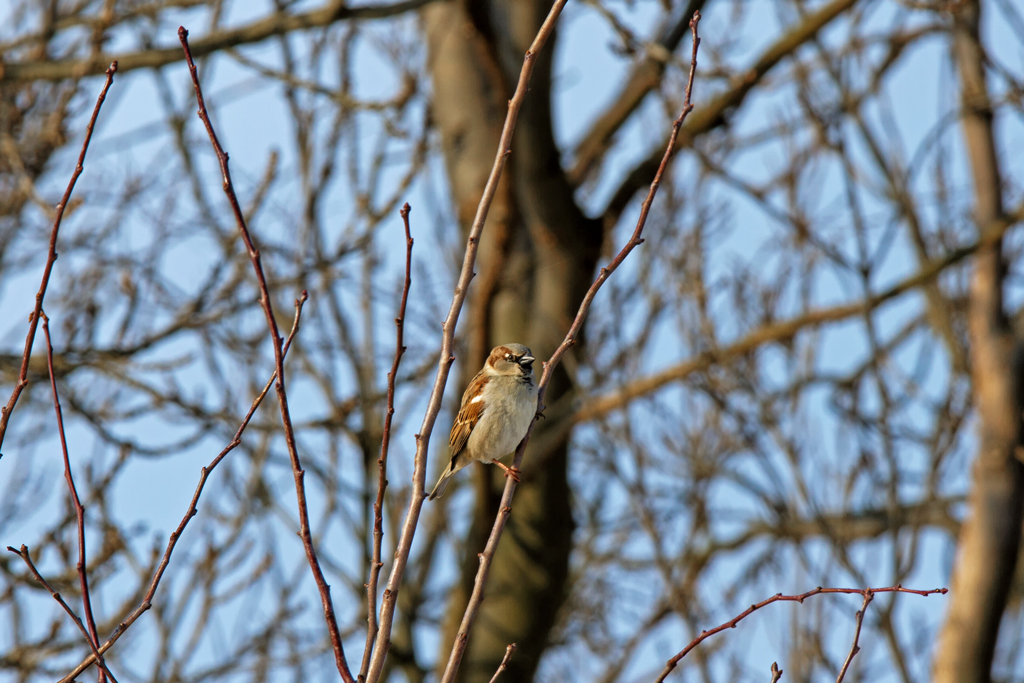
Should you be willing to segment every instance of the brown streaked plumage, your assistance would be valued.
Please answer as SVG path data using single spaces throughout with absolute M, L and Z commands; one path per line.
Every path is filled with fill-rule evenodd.
M 471 382 L 464 393 L 460 410 L 454 421 L 450 434 L 449 443 L 452 458 L 456 457 L 464 448 L 472 430 L 482 415 L 485 407 L 482 401 L 473 402 L 472 398 L 481 395 L 485 386 L 491 379 L 489 375 L 478 374 Z

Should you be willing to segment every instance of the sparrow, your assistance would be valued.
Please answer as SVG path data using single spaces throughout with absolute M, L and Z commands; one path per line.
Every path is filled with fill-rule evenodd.
M 449 441 L 451 460 L 427 499 L 432 500 L 443 494 L 450 477 L 473 461 L 496 464 L 517 481 L 519 472 L 515 467 L 508 467 L 497 460 L 514 452 L 526 433 L 537 411 L 537 391 L 532 366 L 535 360 L 529 348 L 521 344 L 503 344 L 492 350 L 484 366 L 471 382 L 463 395 L 460 408 L 451 430 Z

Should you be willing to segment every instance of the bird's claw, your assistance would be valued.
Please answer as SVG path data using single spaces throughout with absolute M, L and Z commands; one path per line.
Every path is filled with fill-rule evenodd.
M 495 461 L 494 463 L 501 468 L 504 472 L 504 477 L 511 477 L 517 483 L 521 481 L 520 478 L 521 470 L 514 466 L 511 467 L 507 466 L 500 462 Z

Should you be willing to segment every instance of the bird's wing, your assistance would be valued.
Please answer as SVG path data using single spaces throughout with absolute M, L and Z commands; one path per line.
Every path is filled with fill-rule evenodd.
M 454 422 L 450 435 L 449 443 L 452 460 L 463 450 L 474 427 L 485 410 L 485 403 L 480 399 L 484 387 L 490 379 L 490 376 L 480 373 L 471 382 L 464 393 L 460 410 Z

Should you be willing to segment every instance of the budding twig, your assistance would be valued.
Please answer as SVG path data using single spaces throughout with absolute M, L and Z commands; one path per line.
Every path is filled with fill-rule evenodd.
M 861 609 L 856 614 L 856 625 L 854 637 L 852 645 L 848 655 L 837 678 L 836 683 L 842 683 L 845 676 L 853 659 L 860 651 L 859 644 L 859 639 L 863 622 L 867 607 L 873 599 L 875 593 L 870 589 L 863 591 L 864 599 Z
M 505 654 L 500 664 L 495 673 L 490 680 L 490 683 L 496 683 L 501 674 L 505 671 L 512 654 L 516 649 L 516 643 L 512 643 L 507 646 Z
M 87 573 L 87 560 L 85 529 L 85 511 L 79 497 L 72 473 L 61 407 L 59 399 L 54 370 L 52 341 L 49 329 L 49 320 L 44 311 L 39 311 L 45 336 L 47 364 L 64 464 L 64 474 L 76 515 L 78 548 L 79 552 L 77 567 L 82 595 L 83 606 L 91 649 L 98 656 L 101 668 L 98 679 L 100 683 L 106 683 L 106 668 L 102 658 L 96 649 L 99 641 L 91 603 L 91 598 Z
M 312 573 L 320 594 L 324 614 L 339 674 L 346 683 L 355 683 L 347 663 L 330 593 L 330 588 L 323 574 L 312 539 L 304 482 L 304 474 L 299 457 L 287 399 L 282 341 L 274 314 L 270 295 L 259 252 L 254 245 L 232 184 L 228 163 L 229 158 L 218 140 L 206 108 L 197 71 L 188 43 L 188 31 L 180 26 L 178 32 L 193 83 L 199 108 L 198 114 L 206 129 L 220 165 L 224 191 L 232 208 L 240 234 L 250 257 L 260 291 L 260 301 L 267 321 L 274 353 L 277 379 L 275 386 L 279 402 L 285 440 L 293 471 L 300 525 L 299 533 Z
M 697 51 L 700 41 L 696 29 L 701 16 L 698 10 L 691 19 L 692 47 L 691 62 L 683 107 L 678 118 L 673 122 L 671 135 L 660 165 L 641 208 L 636 227 L 630 239 L 608 266 L 602 268 L 599 275 L 585 295 L 574 320 L 563 341 L 544 365 L 544 370 L 538 385 L 538 417 L 544 412 L 544 396 L 554 370 L 567 350 L 574 344 L 597 292 L 608 278 L 621 264 L 633 249 L 643 242 L 641 236 L 653 201 L 669 162 L 673 156 L 676 138 L 686 117 L 693 108 L 691 101 L 692 88 L 695 75 Z M 440 683 L 451 683 L 454 679 L 467 645 L 468 635 L 483 599 L 484 588 L 491 564 L 510 512 L 512 498 L 518 482 L 508 476 L 492 530 L 482 553 L 472 592 Z M 536 417 L 515 452 L 512 467 L 519 469 L 536 421 Z
M 58 683 L 74 683 L 75 679 L 96 660 L 96 655 L 106 652 L 143 613 L 150 609 L 154 597 L 177 543 L 191 519 L 198 514 L 198 502 L 210 474 L 227 455 L 241 444 L 241 438 L 252 418 L 273 385 L 277 377 L 276 369 L 261 392 L 253 401 L 247 413 L 237 429 L 231 442 L 206 466 L 201 469 L 201 475 L 187 511 L 175 530 L 171 533 L 162 558 L 152 578 L 147 592 L 139 606 L 120 624 L 108 640 L 98 648 L 98 653 L 89 656 Z M 309 295 L 304 290 L 301 295 L 295 302 L 295 313 L 291 330 L 283 348 L 283 354 L 286 356 L 299 327 L 302 308 Z
M 926 590 L 909 589 L 897 585 L 892 587 L 859 589 L 853 588 L 819 588 L 797 595 L 784 595 L 780 593 L 751 606 L 732 619 L 712 629 L 703 631 L 684 648 L 667 662 L 665 667 L 654 683 L 662 683 L 671 672 L 686 655 L 705 640 L 725 630 L 735 628 L 738 623 L 754 612 L 770 604 L 778 602 L 802 602 L 811 597 L 824 594 L 857 594 L 865 596 L 865 607 L 870 601 L 869 594 L 886 593 L 907 593 L 922 596 L 948 593 L 946 588 Z M 839 683 L 857 647 L 857 640 L 840 676 Z M 863 609 L 858 614 L 857 637 L 859 638 L 860 626 L 863 616 Z
M 406 349 L 404 345 L 404 324 L 406 309 L 411 283 L 411 259 L 414 240 L 411 236 L 409 220 L 410 206 L 407 202 L 400 211 L 404 226 L 406 241 L 406 266 L 404 284 L 396 324 L 396 350 L 391 370 L 387 376 L 387 407 L 382 437 L 381 454 L 378 460 L 379 475 L 377 496 L 374 505 L 373 547 L 367 591 L 367 618 L 368 626 L 366 643 L 358 680 L 365 681 L 368 671 L 374 643 L 378 632 L 378 626 L 376 618 L 376 600 L 380 571 L 383 565 L 381 558 L 383 531 L 382 511 L 385 491 L 388 482 L 386 478 L 391 428 L 394 409 L 395 384 L 400 361 Z
M 99 663 L 101 674 L 108 676 L 113 683 L 117 683 L 117 680 L 107 667 L 92 637 L 79 617 L 56 590 L 52 587 L 40 573 L 31 559 L 29 548 L 23 544 L 18 550 L 8 545 L 7 550 L 21 557 L 35 578 L 49 591 L 51 595 L 71 618 L 84 636 Z
M 547 41 L 567 0 L 556 0 L 525 56 L 516 90 L 511 99 L 493 164 L 470 229 L 462 267 L 448 314 L 442 326 L 442 343 L 437 372 L 421 427 L 416 437 L 417 443 L 410 500 L 397 545 L 394 562 L 381 602 L 378 632 L 366 679 L 367 683 L 376 683 L 380 678 L 389 647 L 398 590 L 402 583 L 420 514 L 426 495 L 424 490 L 429 442 L 441 405 L 446 384 L 454 357 L 454 333 L 471 281 L 481 234 L 501 176 L 511 151 L 511 142 L 520 110 L 525 99 L 537 54 Z
M 117 62 L 113 61 L 106 70 L 106 79 L 86 128 L 86 132 L 76 166 L 60 202 L 56 208 L 54 221 L 50 236 L 48 254 L 40 286 L 35 297 L 35 307 L 29 318 L 29 328 L 26 338 L 18 380 L 6 406 L 0 408 L 0 448 L 2 446 L 11 414 L 15 407 L 22 392 L 28 385 L 28 378 L 29 361 L 46 292 L 53 267 L 57 258 L 56 245 L 58 233 L 65 210 L 77 181 L 84 169 L 84 162 L 98 115 L 117 70 Z

